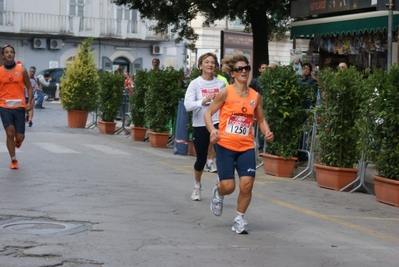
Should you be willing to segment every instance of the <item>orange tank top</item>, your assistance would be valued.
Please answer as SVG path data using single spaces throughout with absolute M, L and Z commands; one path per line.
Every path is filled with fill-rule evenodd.
M 219 127 L 220 139 L 217 143 L 223 147 L 235 151 L 241 152 L 254 148 L 254 137 L 252 129 L 254 118 L 254 114 L 258 101 L 258 93 L 250 87 L 249 90 L 249 96 L 244 98 L 239 96 L 232 85 L 226 86 L 227 95 L 226 100 L 220 109 L 219 121 Z
M 22 66 L 16 65 L 14 69 L 8 72 L 4 67 L 5 66 L 0 67 L 0 107 L 7 108 L 15 109 L 16 108 L 25 107 L 25 103 L 24 82 L 22 72 Z M 21 105 L 12 105 L 14 106 L 7 105 L 7 100 L 22 100 Z

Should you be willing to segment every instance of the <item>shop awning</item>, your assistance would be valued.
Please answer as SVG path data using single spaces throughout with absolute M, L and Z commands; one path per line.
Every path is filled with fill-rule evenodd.
M 381 31 L 388 28 L 388 11 L 375 11 L 373 12 L 366 12 L 358 14 L 347 15 L 316 19 L 310 19 L 303 21 L 297 21 L 292 23 L 291 28 L 291 38 L 298 37 L 328 36 L 335 35 L 359 34 L 361 33 L 375 31 L 373 32 Z M 394 12 L 393 21 L 393 31 L 399 26 L 399 12 Z

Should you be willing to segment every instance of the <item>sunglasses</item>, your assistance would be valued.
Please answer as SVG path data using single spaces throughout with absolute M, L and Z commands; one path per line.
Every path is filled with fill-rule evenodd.
M 251 71 L 251 66 L 247 65 L 248 66 L 242 66 L 236 67 L 232 70 L 235 72 L 240 73 L 244 70 L 247 72 Z

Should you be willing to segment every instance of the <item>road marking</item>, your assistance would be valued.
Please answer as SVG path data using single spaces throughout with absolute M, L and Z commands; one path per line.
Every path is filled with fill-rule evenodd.
M 364 227 L 348 222 L 338 219 L 338 216 L 331 216 L 313 211 L 308 209 L 279 200 L 275 198 L 268 197 L 260 193 L 253 192 L 252 192 L 253 196 L 266 200 L 276 204 L 299 212 L 316 217 L 320 219 L 332 222 L 343 226 L 349 228 L 375 236 L 382 239 L 389 240 L 393 242 L 399 243 L 399 238 L 388 235 L 374 230 L 369 228 Z M 181 166 L 174 165 L 161 161 L 157 162 L 168 167 L 182 171 L 187 173 L 188 171 Z M 203 176 L 204 180 L 211 180 L 207 176 Z M 370 217 L 359 217 L 359 219 L 370 219 Z M 386 220 L 389 218 L 383 218 Z M 286 180 L 289 181 L 289 179 Z
M 58 154 L 80 154 L 80 152 L 61 146 L 58 145 L 53 143 L 32 143 L 35 145 L 50 152 Z
M 267 200 L 276 204 L 309 215 L 328 221 L 362 232 L 375 236 L 379 238 L 389 240 L 394 242 L 399 243 L 399 238 L 394 237 L 380 232 L 348 222 L 339 219 L 334 216 L 330 216 L 325 214 L 320 213 L 300 207 L 274 198 L 267 197 L 262 194 L 253 192 L 253 195 L 262 199 Z
M 95 150 L 111 155 L 121 155 L 125 156 L 130 155 L 129 153 L 119 150 L 113 148 L 109 146 L 93 144 L 88 144 L 84 145 Z

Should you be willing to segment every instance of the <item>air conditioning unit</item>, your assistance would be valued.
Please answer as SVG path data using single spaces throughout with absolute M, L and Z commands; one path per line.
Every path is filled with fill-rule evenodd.
M 155 55 L 159 55 L 163 53 L 163 47 L 158 45 L 153 45 L 152 48 L 152 54 Z
M 60 39 L 50 39 L 49 44 L 49 48 L 53 50 L 57 50 L 62 49 L 62 40 Z
M 34 38 L 32 44 L 34 49 L 45 49 L 46 47 L 46 39 L 42 38 Z

